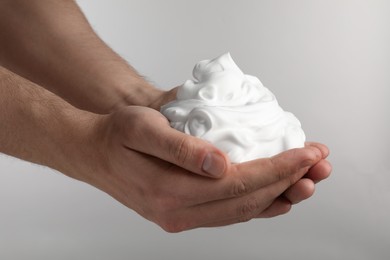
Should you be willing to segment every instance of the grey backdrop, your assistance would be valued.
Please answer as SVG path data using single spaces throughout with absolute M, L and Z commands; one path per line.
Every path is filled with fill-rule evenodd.
M 390 2 L 385 0 L 323 1 L 221 1 L 93 1 L 79 0 L 80 5 L 95 29 L 108 44 L 159 87 L 168 89 L 181 83 L 189 77 L 195 62 L 229 51 L 244 72 L 257 76 L 274 92 L 283 108 L 293 112 L 301 120 L 308 139 L 326 143 L 332 151 L 330 159 L 335 169 L 331 178 L 319 185 L 314 197 L 294 207 L 289 214 L 272 219 L 258 220 L 223 228 L 195 230 L 178 234 L 167 234 L 155 225 L 146 221 L 105 194 L 88 185 L 68 178 L 49 169 L 0 155 L 0 259 L 258 259 L 388 259 L 390 255 L 390 178 L 389 170 L 390 96 Z

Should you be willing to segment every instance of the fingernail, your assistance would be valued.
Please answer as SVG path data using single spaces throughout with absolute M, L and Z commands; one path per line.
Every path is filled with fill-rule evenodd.
M 207 154 L 203 162 L 202 169 L 205 172 L 212 176 L 217 177 L 221 176 L 224 172 L 226 167 L 226 162 L 224 157 L 216 153 L 210 152 L 212 153 Z
M 309 166 L 313 166 L 313 164 L 315 164 L 318 160 L 322 158 L 322 154 L 320 150 L 317 148 L 313 148 L 315 149 L 310 149 L 316 154 L 315 157 L 316 158 L 306 160 L 301 163 L 301 168 L 304 168 Z

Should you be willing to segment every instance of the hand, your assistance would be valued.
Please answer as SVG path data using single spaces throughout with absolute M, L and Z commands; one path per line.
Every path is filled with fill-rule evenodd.
M 83 180 L 106 192 L 125 205 L 134 210 L 147 219 L 153 221 L 169 232 L 177 232 L 198 227 L 220 226 L 249 220 L 258 217 L 269 217 L 288 212 L 291 203 L 280 195 L 290 187 L 306 174 L 310 174 L 309 169 L 321 161 L 324 156 L 321 149 L 314 145 L 310 145 L 305 148 L 291 150 L 270 158 L 256 160 L 240 164 L 230 164 L 227 157 L 210 144 L 194 137 L 186 135 L 171 128 L 164 116 L 154 110 L 143 107 L 127 107 L 101 119 L 96 124 L 93 137 L 95 145 L 87 158 L 79 158 L 84 165 L 93 165 L 95 169 L 88 171 L 88 167 L 83 167 Z M 221 178 L 214 179 L 202 177 L 210 170 Z M 216 158 L 213 163 L 203 163 L 210 152 Z
M 312 196 L 314 192 L 315 188 L 315 184 L 325 179 L 330 175 L 332 168 L 330 163 L 326 159 L 329 154 L 329 150 L 325 145 L 317 143 L 311 142 L 307 142 L 305 146 L 313 146 L 321 150 L 323 157 L 316 165 L 312 167 L 306 175 L 300 180 L 292 186 L 282 195 L 293 204 L 296 204 Z M 176 95 L 178 87 L 176 87 L 168 91 L 160 91 L 155 100 L 148 106 L 159 111 L 161 106 L 167 103 L 176 99 Z

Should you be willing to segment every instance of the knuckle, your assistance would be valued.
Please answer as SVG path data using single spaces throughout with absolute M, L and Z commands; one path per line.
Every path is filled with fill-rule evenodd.
M 239 206 L 238 210 L 239 218 L 239 222 L 247 222 L 253 218 L 258 214 L 258 210 L 259 211 L 261 206 L 257 199 L 253 197 L 251 197 L 242 205 Z
M 193 152 L 192 146 L 190 142 L 187 138 L 183 137 L 184 138 L 179 139 L 179 141 L 175 142 L 173 146 L 170 147 L 169 151 L 172 156 L 177 163 L 183 164 L 189 160 L 189 159 L 192 155 L 192 150 Z
M 306 152 L 303 156 L 305 161 L 306 161 L 306 164 L 312 164 L 318 161 L 322 156 L 321 152 L 318 148 L 314 147 L 310 147 L 310 152 Z
M 126 109 L 121 111 L 117 113 L 113 113 L 112 116 L 114 121 L 110 126 L 113 131 L 112 134 L 121 137 L 121 142 L 125 141 L 126 144 L 132 148 L 139 148 L 139 143 L 144 143 L 144 136 L 148 136 L 149 122 L 142 117 L 141 118 L 141 113 L 137 113 L 137 111 L 133 111 L 136 109 Z
M 242 178 L 238 178 L 237 181 L 234 182 L 232 187 L 232 191 L 231 192 L 233 197 L 240 197 L 244 195 L 249 193 L 251 190 L 249 183 Z
M 243 216 L 239 218 L 237 222 L 239 223 L 243 223 L 248 222 L 254 218 L 251 216 Z
M 276 177 L 277 181 L 283 180 L 284 179 L 288 176 L 289 176 L 291 171 L 290 171 L 289 167 L 286 167 L 284 163 L 279 161 L 278 157 L 271 157 L 269 160 L 273 170 L 274 170 L 274 174 L 276 174 Z

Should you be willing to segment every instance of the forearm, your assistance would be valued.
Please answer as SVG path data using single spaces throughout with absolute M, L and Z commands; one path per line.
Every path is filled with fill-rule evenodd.
M 91 113 L 76 109 L 55 95 L 31 82 L 20 77 L 5 69 L 0 66 L 0 152 L 32 162 L 53 168 L 75 178 L 82 179 L 82 176 L 77 176 L 76 166 L 76 161 L 81 161 L 86 160 L 92 142 L 91 138 L 92 126 L 94 121 L 98 116 Z
M 107 113 L 118 107 L 126 105 L 139 105 L 148 106 L 160 96 L 162 91 L 155 88 L 141 77 L 136 71 L 106 45 L 94 32 L 74 1 L 68 0 L 47 1 L 37 0 L 13 0 L 0 2 L 0 60 L 0 64 L 52 91 L 79 108 L 101 113 Z

